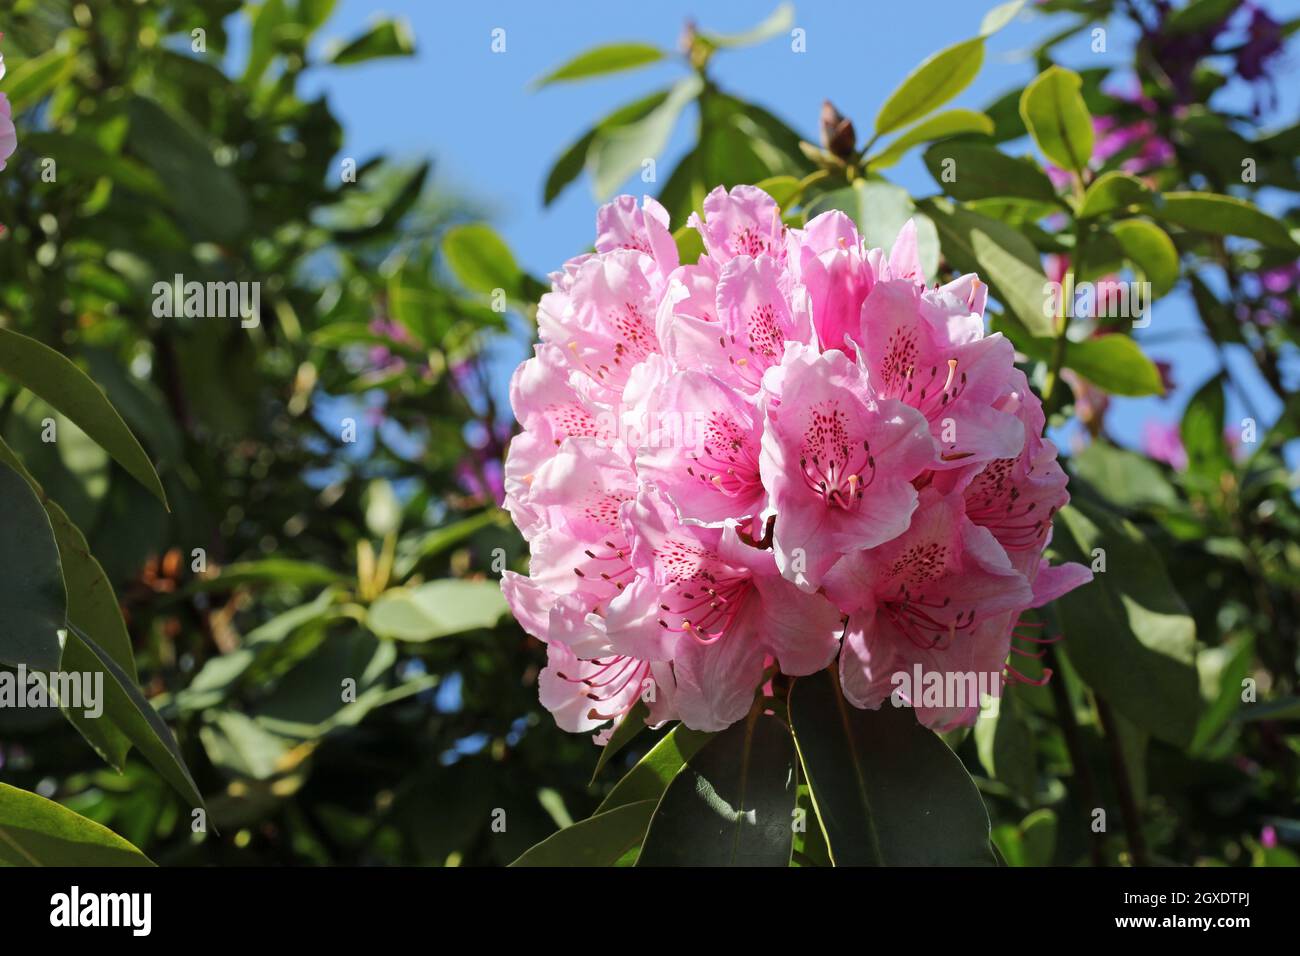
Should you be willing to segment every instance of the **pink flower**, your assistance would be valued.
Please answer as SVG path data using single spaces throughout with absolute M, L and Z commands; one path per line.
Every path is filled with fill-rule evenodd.
M 835 211 L 788 230 L 774 200 L 752 186 L 710 192 L 701 216 L 690 217 L 707 251 L 694 263 L 679 263 L 667 216 L 655 201 L 618 198 L 598 212 L 596 252 L 567 262 L 538 306 L 540 344 L 512 379 L 511 403 L 523 429 L 511 444 L 504 468 L 505 504 L 530 546 L 529 574 L 506 573 L 502 588 L 521 626 L 548 646 L 539 696 L 563 728 L 605 739 L 640 700 L 654 723 L 677 718 L 693 729 L 719 730 L 744 717 L 777 673 L 803 677 L 838 661 L 845 693 L 856 706 L 875 707 L 891 694 L 893 673 L 916 664 L 942 672 L 977 669 L 1002 680 L 1021 613 L 1087 581 L 1081 566 L 1050 567 L 1043 558 L 1054 513 L 1069 500 L 1055 447 L 1043 437 L 1044 415 L 1005 339 L 983 331 L 987 288 L 972 274 L 930 289 L 919 266 L 914 226 L 905 226 L 890 253 L 866 247 L 851 220 Z M 973 718 L 972 706 L 911 700 L 924 723 L 944 727 Z
M 779 371 L 778 399 L 769 400 L 761 463 L 763 478 L 778 517 L 773 538 L 776 560 L 785 575 L 805 590 L 816 590 L 826 572 L 841 556 L 877 546 L 906 531 L 918 498 L 910 482 L 935 460 L 936 449 L 923 415 L 896 399 L 875 400 L 865 372 L 838 350 L 819 353 L 810 348 L 792 344 Z
M 15 152 L 17 145 L 17 138 L 16 129 L 12 121 L 11 107 L 6 95 L 0 92 L 0 170 L 5 169 L 7 159 Z M 2 65 L 0 66 L 0 76 L 3 76 Z
M 894 692 L 894 674 L 910 672 L 917 663 L 926 671 L 1001 675 L 1009 648 L 1010 632 L 1004 614 L 1030 606 L 1034 596 L 1026 577 L 1017 571 L 991 533 L 966 518 L 962 498 L 925 490 L 914 520 L 903 534 L 871 552 L 858 552 L 840 560 L 827 580 L 826 592 L 851 616 L 840 659 L 840 681 L 846 698 L 855 706 L 876 709 Z M 912 700 L 923 723 L 942 729 L 967 721 L 978 711 L 978 702 L 936 709 Z
M 1187 454 L 1182 441 L 1178 425 L 1150 420 L 1144 423 L 1142 439 L 1142 449 L 1148 457 L 1167 464 L 1177 471 L 1185 470 L 1188 464 Z

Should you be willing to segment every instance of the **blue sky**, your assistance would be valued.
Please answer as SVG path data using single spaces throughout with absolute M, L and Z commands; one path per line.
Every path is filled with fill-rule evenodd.
M 477 203 L 510 244 L 524 267 L 541 276 L 592 242 L 596 201 L 584 176 L 547 209 L 541 203 L 543 181 L 554 159 L 598 117 L 683 75 L 678 62 L 587 82 L 530 90 L 529 82 L 569 57 L 595 44 L 620 40 L 650 41 L 672 50 L 685 21 L 694 16 L 705 29 L 723 33 L 748 28 L 772 11 L 776 0 L 717 3 L 658 0 L 654 3 L 566 2 L 487 2 L 452 4 L 422 0 L 342 0 L 322 38 L 349 38 L 381 14 L 407 18 L 416 38 L 417 56 L 309 73 L 308 88 L 326 91 L 346 130 L 344 154 L 362 159 L 378 153 L 435 158 L 437 187 Z M 828 98 L 866 130 L 878 107 L 907 72 L 931 52 L 975 34 L 988 4 L 968 0 L 838 3 L 808 0 L 796 5 L 796 25 L 806 31 L 806 53 L 792 55 L 788 38 L 717 55 L 711 71 L 720 85 L 772 110 L 812 140 L 822 99 Z M 1192 390 L 1217 370 L 1220 361 L 1203 336 L 1187 296 L 1176 292 L 1155 304 L 1151 327 L 1139 334 L 1152 357 L 1172 362 L 1178 390 L 1167 399 L 1117 399 L 1110 428 L 1124 443 L 1135 443 L 1147 418 L 1175 421 Z M 952 104 L 977 108 L 1035 75 L 1028 49 L 1070 20 L 1023 15 L 991 40 L 984 67 L 974 83 Z M 1093 53 L 1084 38 L 1060 48 L 1060 61 L 1079 69 L 1122 60 L 1134 37 L 1117 18 L 1111 25 L 1106 53 Z M 1278 405 L 1261 387 L 1249 360 L 1240 355 L 1232 366 L 1265 423 L 1277 415 Z M 891 178 L 920 196 L 936 191 L 932 179 L 915 154 L 889 172 Z M 1300 99 L 1293 43 L 1280 87 L 1281 107 L 1274 119 L 1294 121 Z M 682 122 L 658 164 L 663 176 L 690 145 L 693 123 Z M 1300 14 L 1300 0 L 1270 0 L 1265 4 L 1280 20 Z M 505 29 L 506 52 L 491 52 L 493 29 Z M 1229 421 L 1245 413 L 1240 402 L 1230 395 Z M 1249 90 L 1234 90 L 1238 104 L 1249 101 Z

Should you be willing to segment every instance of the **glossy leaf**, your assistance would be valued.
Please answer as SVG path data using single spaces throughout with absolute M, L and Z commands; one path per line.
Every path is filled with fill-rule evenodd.
M 799 753 L 835 865 L 993 865 L 988 815 L 973 782 L 958 758 L 936 734 L 918 724 L 912 710 L 885 705 L 876 711 L 858 710 L 843 698 L 834 668 L 795 681 L 789 695 L 790 716 Z
M 984 113 L 962 108 L 955 108 L 934 115 L 903 132 L 886 147 L 867 159 L 866 163 L 872 169 L 882 169 L 894 165 L 915 145 L 965 133 L 992 134 L 994 127 L 992 121 Z
M 1107 699 L 1118 713 L 1163 740 L 1181 747 L 1190 744 L 1202 708 L 1196 666 L 1196 627 L 1182 599 L 1170 581 L 1158 551 L 1132 523 L 1097 506 L 1077 500 L 1056 515 L 1057 535 L 1053 542 L 1062 558 L 1090 565 L 1103 551 L 1107 571 L 1095 574 L 1094 581 L 1060 598 L 1055 604 L 1067 638 L 1063 646 L 1082 679 Z
M 1285 225 L 1248 201 L 1229 196 L 1210 193 L 1188 192 L 1169 192 L 1163 194 L 1157 205 L 1157 215 L 1164 220 L 1190 230 L 1218 235 L 1233 235 L 1256 240 L 1266 245 L 1294 252 L 1298 245 Z
M 565 827 L 527 851 L 510 865 L 516 867 L 614 866 L 641 843 L 657 802 L 651 799 L 621 805 Z
M 682 110 L 699 95 L 704 86 L 697 76 L 691 76 L 675 84 L 663 102 L 639 120 L 598 131 L 587 153 L 586 164 L 597 199 L 603 201 L 611 196 L 626 179 L 641 170 L 645 161 L 658 158 L 666 146 Z
M 789 866 L 793 840 L 793 813 L 797 799 L 796 758 L 790 730 L 782 721 L 755 710 L 745 719 L 720 732 L 688 760 L 666 789 L 650 822 L 637 866 Z
M 984 37 L 975 37 L 942 50 L 923 61 L 886 100 L 875 119 L 875 135 L 880 136 L 900 128 L 928 114 L 953 98 L 969 85 L 982 67 L 984 52 Z
M 1020 321 L 1028 332 L 1036 336 L 1049 336 L 1053 330 L 1053 322 L 1044 312 L 1047 280 L 1043 272 L 1037 251 L 1023 234 L 1001 222 L 975 213 L 945 199 L 937 198 L 919 204 L 934 220 L 945 256 L 959 271 L 976 273 L 989 284 L 994 294 Z
M 95 867 L 152 866 L 152 862 L 136 847 L 107 828 L 41 796 L 0 783 L 0 865 L 43 867 Z
M 37 341 L 7 329 L 0 328 L 0 374 L 28 389 L 69 418 L 166 506 L 166 494 L 148 456 L 100 388 L 68 358 Z
M 653 747 L 615 786 L 599 806 L 597 812 L 602 812 L 624 804 L 646 799 L 658 799 L 670 782 L 690 758 L 712 738 L 712 734 L 696 731 L 678 724 Z
M 517 297 L 521 290 L 523 275 L 509 247 L 489 225 L 479 223 L 456 226 L 448 230 L 443 240 L 443 249 L 448 265 L 459 281 L 469 290 L 489 295 L 499 288 L 508 296 Z
M 1092 119 L 1080 91 L 1082 82 L 1078 74 L 1053 65 L 1025 87 L 1020 103 L 1020 113 L 1026 127 L 1045 156 L 1059 168 L 1080 172 L 1086 168 L 1092 156 L 1094 140 Z
M 1119 171 L 1109 171 L 1097 177 L 1087 188 L 1077 214 L 1078 219 L 1092 218 L 1114 211 L 1146 206 L 1153 200 L 1153 193 L 1146 183 L 1134 176 Z
M 374 602 L 367 615 L 367 626 L 377 635 L 398 640 L 421 642 L 476 629 L 493 627 L 508 609 L 497 582 L 445 579 L 426 583 L 412 589 L 399 588 L 388 591 Z
M 1163 297 L 1171 290 L 1179 275 L 1179 259 L 1178 252 L 1169 236 L 1158 226 L 1144 219 L 1128 219 L 1112 224 L 1111 231 L 1127 259 L 1137 267 L 1145 279 L 1150 282 L 1152 299 Z
M 1033 160 L 1010 156 L 989 145 L 971 142 L 956 141 L 934 145 L 925 151 L 925 163 L 936 182 L 950 195 L 962 201 L 1005 196 L 1017 197 L 1049 203 L 1057 201 L 1056 190 L 1042 169 Z
M 6 464 L 0 464 L 0 497 L 5 509 L 4 535 L 0 535 L 0 618 L 4 623 L 0 635 L 0 662 L 12 666 L 24 665 L 34 670 L 51 671 L 58 668 L 62 650 L 59 632 L 66 627 L 67 599 L 58 548 L 49 517 L 26 480 Z

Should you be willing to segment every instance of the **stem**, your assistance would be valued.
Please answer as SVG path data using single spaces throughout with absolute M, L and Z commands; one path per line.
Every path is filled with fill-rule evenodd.
M 1058 718 L 1078 783 L 1085 809 L 1097 806 L 1096 792 L 1091 772 L 1083 753 L 1079 729 L 1062 670 L 1053 646 L 1049 645 L 1045 648 L 1044 665 L 1050 669 L 1057 678 L 1049 682 Z M 1089 852 L 1092 867 L 1105 866 L 1101 835 L 1092 830 L 1089 822 Z
M 1142 827 L 1142 822 L 1120 736 L 1113 712 L 1104 698 L 1094 693 L 1094 698 L 1103 729 L 1116 782 L 1130 855 L 1135 866 L 1146 867 L 1149 863 Z

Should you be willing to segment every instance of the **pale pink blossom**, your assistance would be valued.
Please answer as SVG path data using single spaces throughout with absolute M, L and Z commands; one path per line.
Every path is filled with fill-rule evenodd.
M 1019 675 L 1007 662 L 1023 613 L 1089 580 L 1081 565 L 1051 566 L 1043 557 L 1055 512 L 1069 500 L 1055 447 L 1043 437 L 1044 416 L 1005 338 L 984 333 L 986 286 L 971 274 L 931 289 L 920 268 L 914 225 L 906 225 L 889 253 L 865 245 L 851 219 L 836 211 L 817 216 L 802 229 L 786 228 L 776 202 L 753 186 L 714 190 L 689 222 L 702 236 L 705 254 L 681 264 L 666 212 L 655 201 L 619 197 L 598 213 L 596 252 L 567 261 L 538 305 L 539 345 L 512 380 L 511 402 L 522 428 L 504 462 L 505 504 L 530 546 L 529 574 L 506 573 L 502 588 L 521 626 L 547 645 L 547 665 L 539 680 L 540 698 L 563 728 L 605 739 L 641 700 L 652 724 L 678 718 L 696 730 L 719 730 L 742 718 L 773 686 L 772 675 L 805 676 L 838 661 L 844 693 L 856 707 L 877 707 L 891 694 L 894 673 L 912 667 Z M 973 707 L 910 701 L 929 726 L 948 727 L 973 719 Z

